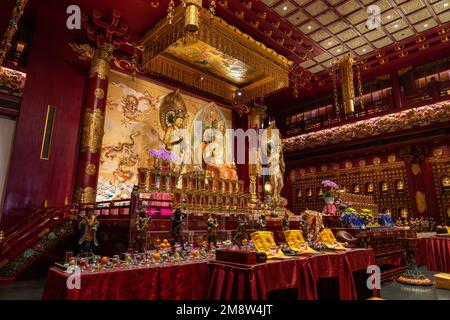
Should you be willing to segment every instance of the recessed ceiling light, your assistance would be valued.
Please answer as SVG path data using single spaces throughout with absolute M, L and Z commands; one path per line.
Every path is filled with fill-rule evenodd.
M 242 96 L 242 92 L 240 91 L 238 91 L 237 94 L 238 96 Z
M 448 3 L 444 3 L 444 7 L 448 7 Z
M 398 24 L 397 23 L 394 27 L 394 28 L 398 28 Z
M 387 19 L 391 19 L 391 16 L 389 15 L 388 14 Z
M 308 25 L 308 29 L 311 29 L 313 27 L 309 26 Z
M 284 6 L 283 9 L 285 11 L 289 8 L 286 6 Z
M 366 49 L 361 50 L 364 52 L 366 52 Z
M 424 24 L 424 27 L 428 27 L 428 24 Z
M 329 40 L 328 45 L 332 45 L 332 42 L 330 41 Z
M 337 52 L 341 52 L 341 49 L 337 49 Z

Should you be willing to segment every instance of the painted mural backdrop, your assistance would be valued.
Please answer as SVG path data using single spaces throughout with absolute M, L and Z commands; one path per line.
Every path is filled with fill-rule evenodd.
M 159 107 L 164 97 L 173 90 L 159 85 L 138 79 L 134 81 L 127 75 L 113 72 L 110 77 L 108 92 L 107 109 L 105 119 L 105 132 L 103 140 L 97 197 L 97 201 L 104 201 L 129 198 L 133 187 L 137 182 L 138 167 L 151 167 L 153 162 L 149 155 L 149 149 L 163 147 L 163 141 L 164 131 L 160 124 L 159 117 Z M 211 102 L 182 94 L 188 113 L 185 123 L 185 128 L 191 128 L 197 112 Z M 232 114 L 230 110 L 219 107 L 226 120 L 228 129 L 232 127 Z

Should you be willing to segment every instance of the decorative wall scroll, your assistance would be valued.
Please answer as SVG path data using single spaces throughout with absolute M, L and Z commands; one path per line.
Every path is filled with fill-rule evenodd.
M 292 152 L 325 146 L 377 136 L 384 134 L 401 131 L 417 127 L 422 127 L 445 122 L 450 121 L 450 101 L 444 102 L 418 108 L 414 108 L 396 113 L 364 120 L 349 124 L 284 139 L 284 148 L 286 152 Z
M 49 160 L 50 154 L 51 142 L 54 125 L 56 114 L 56 107 L 54 106 L 49 105 L 47 111 L 46 119 L 42 141 L 42 143 L 40 159 L 45 160 Z
M 289 86 L 289 68 L 292 62 L 248 36 L 218 17 L 211 17 L 207 10 L 202 9 L 200 13 L 200 27 L 195 36 L 185 34 L 183 9 L 180 8 L 174 12 L 173 23 L 170 27 L 164 19 L 146 34 L 142 42 L 144 47 L 143 60 L 143 66 L 146 71 L 158 74 L 202 90 L 206 90 L 229 101 L 240 100 L 244 103 Z M 239 81 L 239 77 L 230 80 L 230 68 L 224 73 L 220 68 L 216 68 L 223 59 L 230 63 L 240 65 L 235 71 L 248 70 L 246 75 L 241 78 L 248 81 Z M 201 65 L 195 56 L 202 55 Z M 186 53 L 191 57 L 185 58 Z

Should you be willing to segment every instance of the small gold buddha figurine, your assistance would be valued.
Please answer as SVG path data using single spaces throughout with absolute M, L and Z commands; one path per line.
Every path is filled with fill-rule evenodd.
M 383 181 L 381 185 L 382 192 L 388 192 L 388 185 L 387 183 Z
M 441 182 L 443 187 L 446 188 L 450 188 L 450 177 L 446 176 L 445 176 L 441 178 Z
M 367 188 L 367 193 L 373 193 L 374 189 L 373 183 L 368 183 Z
M 397 180 L 396 185 L 397 192 L 398 191 L 403 191 L 405 186 L 404 187 L 404 182 L 401 180 Z
M 354 188 L 354 193 L 360 193 L 360 188 L 358 184 L 356 184 Z
M 408 212 L 407 208 L 402 208 L 400 212 L 400 216 L 403 218 L 407 218 L 408 216 Z

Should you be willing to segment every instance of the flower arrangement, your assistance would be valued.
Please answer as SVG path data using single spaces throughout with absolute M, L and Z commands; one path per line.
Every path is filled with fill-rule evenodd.
M 353 227 L 358 228 L 365 229 L 365 225 L 364 221 L 356 211 L 356 210 L 351 207 L 347 207 L 343 212 L 340 218 L 340 221 L 349 225 Z
M 366 224 L 370 222 L 373 222 L 375 216 L 374 216 L 373 212 L 369 209 L 362 209 L 359 213 L 359 214 L 361 218 L 364 222 Z
M 395 226 L 395 222 L 393 218 L 392 218 L 390 214 L 382 213 L 381 212 L 379 219 L 379 221 L 380 225 L 388 227 L 393 227 Z
M 157 159 L 165 161 L 173 161 L 178 159 L 177 155 L 171 152 L 171 151 L 164 148 L 156 149 L 152 148 L 154 149 L 150 149 L 150 153 L 149 151 L 150 156 L 151 156 Z
M 323 180 L 321 183 L 324 188 L 326 188 L 326 190 L 322 193 L 322 197 L 325 198 L 335 197 L 337 195 L 333 192 L 340 187 L 334 182 L 330 180 Z

